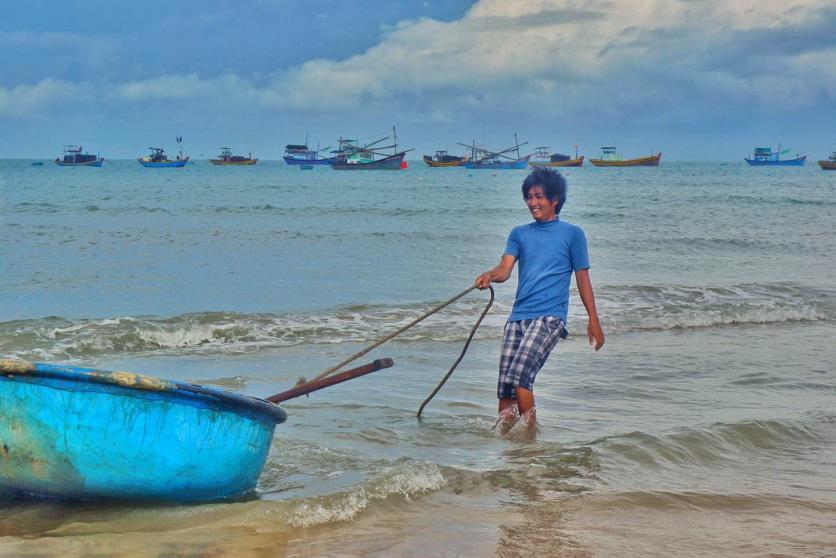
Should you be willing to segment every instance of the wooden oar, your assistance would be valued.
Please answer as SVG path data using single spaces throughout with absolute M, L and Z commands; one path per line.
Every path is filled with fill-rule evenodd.
M 382 358 L 362 366 L 345 371 L 319 380 L 315 380 L 294 388 L 266 398 L 265 399 L 273 403 L 279 403 L 294 398 L 346 381 L 389 367 L 393 366 L 393 360 L 390 358 Z

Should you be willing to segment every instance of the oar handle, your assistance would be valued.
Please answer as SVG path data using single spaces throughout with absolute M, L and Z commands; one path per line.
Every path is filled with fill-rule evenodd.
M 392 367 L 394 363 L 391 358 L 382 358 L 362 366 L 345 371 L 320 380 L 316 380 L 266 398 L 267 402 L 278 403 L 294 398 L 346 381 L 386 368 Z

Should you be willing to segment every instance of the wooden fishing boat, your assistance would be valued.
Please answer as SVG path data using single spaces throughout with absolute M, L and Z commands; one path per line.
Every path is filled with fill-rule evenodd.
M 515 132 L 515 145 L 498 151 L 494 151 L 475 145 L 475 138 L 471 144 L 458 143 L 471 150 L 471 155 L 468 161 L 463 162 L 462 166 L 469 169 L 500 170 L 501 169 L 522 169 L 527 168 L 531 155 L 521 156 L 519 148 L 529 142 L 518 143 L 517 136 Z M 511 158 L 507 153 L 515 152 L 516 156 Z
M 177 136 L 176 141 L 178 145 L 179 152 L 175 159 L 169 159 L 162 147 L 149 147 L 150 154 L 146 156 L 136 159 L 143 167 L 152 168 L 182 168 L 188 163 L 189 157 L 183 155 L 182 148 L 182 137 Z
M 590 163 L 598 167 L 620 167 L 643 166 L 658 166 L 662 155 L 661 152 L 651 156 L 629 159 L 623 159 L 620 154 L 616 152 L 616 146 L 606 146 L 601 148 L 602 154 L 601 159 L 590 159 Z
M 333 162 L 340 162 L 345 160 L 345 156 L 340 153 L 332 157 L 321 157 L 320 153 L 327 151 L 331 146 L 315 150 L 308 147 L 307 138 L 307 133 L 305 144 L 286 144 L 283 159 L 287 165 L 293 165 L 305 166 L 318 165 L 329 165 Z
M 221 147 L 221 152 L 217 159 L 210 159 L 210 162 L 214 165 L 255 165 L 257 162 L 257 158 L 253 158 L 250 152 L 247 157 L 232 155 L 231 148 L 227 147 Z
M 521 169 L 525 169 L 529 163 L 530 155 L 511 161 L 493 160 L 471 161 L 463 163 L 462 166 L 469 169 L 489 169 L 498 170 Z
M 405 151 L 397 154 L 384 157 L 373 161 L 363 162 L 353 162 L 349 160 L 342 162 L 334 162 L 330 163 L 331 168 L 335 170 L 398 170 L 405 168 L 404 163 Z
M 345 158 L 341 160 L 335 160 L 330 163 L 331 168 L 335 170 L 400 170 L 408 167 L 404 159 L 406 153 L 413 149 L 398 151 L 396 128 L 393 126 L 394 141 L 392 145 L 384 146 L 376 146 L 381 142 L 388 139 L 388 135 L 370 143 L 362 144 L 355 140 L 340 138 L 339 143 L 338 154 Z M 392 149 L 395 153 L 389 154 L 381 151 L 387 149 Z
M 585 156 L 578 156 L 576 145 L 575 157 L 558 153 L 551 153 L 549 146 L 536 147 L 534 156 L 530 159 L 528 164 L 533 167 L 541 166 L 542 167 L 582 167 Z
M 832 151 L 827 160 L 819 160 L 818 163 L 822 170 L 836 170 L 836 151 Z
M 781 158 L 781 156 L 790 153 L 790 149 L 781 150 L 780 143 L 778 150 L 773 152 L 771 147 L 755 147 L 751 155 L 743 159 L 751 166 L 803 166 L 806 161 L 806 155 L 802 155 L 796 154 L 796 156 L 791 158 Z
M 262 399 L 124 372 L 109 372 L 79 367 L 0 360 L 0 494 L 9 497 L 53 497 L 73 499 L 126 499 L 184 501 L 203 501 L 246 497 L 252 493 L 265 462 L 276 425 L 286 421 L 286 413 L 279 407 Z
M 59 166 L 74 166 L 101 167 L 104 160 L 97 155 L 92 155 L 88 153 L 83 153 L 83 146 L 65 145 L 63 149 L 62 157 L 54 159 L 55 164 Z
M 466 156 L 459 156 L 449 155 L 447 151 L 441 150 L 435 152 L 435 156 L 425 155 L 423 157 L 424 162 L 429 166 L 434 168 L 449 167 L 455 167 L 464 166 L 462 165 L 470 159 Z

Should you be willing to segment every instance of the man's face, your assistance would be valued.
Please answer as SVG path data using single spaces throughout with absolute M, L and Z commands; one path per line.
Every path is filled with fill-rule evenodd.
M 533 218 L 540 223 L 554 219 L 556 215 L 556 207 L 560 199 L 549 200 L 546 196 L 541 185 L 535 185 L 530 188 L 525 198 L 526 203 Z

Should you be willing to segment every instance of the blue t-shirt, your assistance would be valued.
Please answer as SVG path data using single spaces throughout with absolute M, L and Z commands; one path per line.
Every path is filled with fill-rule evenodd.
M 514 305 L 508 320 L 513 321 L 548 316 L 556 316 L 566 321 L 568 310 L 570 284 L 572 272 L 589 268 L 589 264 L 586 238 L 581 228 L 555 218 L 544 223 L 534 222 L 514 228 L 509 235 L 504 253 L 516 257 L 518 264 L 518 283 Z

